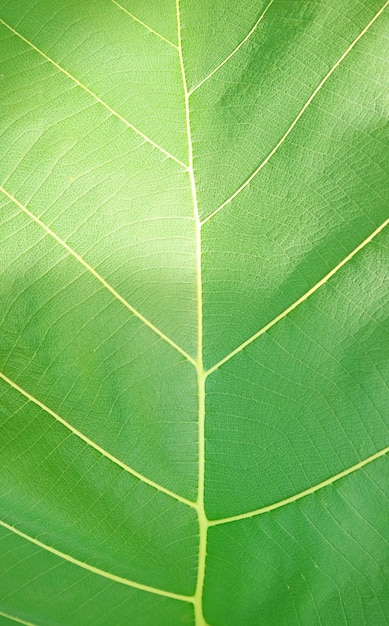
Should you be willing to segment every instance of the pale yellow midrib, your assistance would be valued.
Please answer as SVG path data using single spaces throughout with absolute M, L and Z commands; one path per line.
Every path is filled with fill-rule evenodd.
M 184 94 L 188 145 L 189 167 L 188 171 L 192 195 L 193 208 L 196 222 L 196 280 L 197 302 L 197 355 L 196 364 L 198 401 L 199 405 L 198 412 L 198 489 L 197 506 L 199 529 L 199 547 L 197 577 L 194 599 L 195 619 L 196 626 L 207 626 L 203 613 L 202 598 L 204 585 L 208 522 L 205 511 L 204 490 L 205 455 L 205 383 L 206 377 L 203 364 L 203 322 L 202 289 L 201 244 L 201 224 L 198 205 L 193 159 L 193 144 L 191 134 L 189 99 L 182 48 L 180 13 L 180 0 L 176 0 L 178 39 L 178 49 Z
M 0 191 L 12 201 L 61 245 L 89 271 L 120 301 L 139 319 L 179 352 L 190 362 L 195 365 L 197 370 L 197 362 L 179 346 L 163 333 L 133 307 L 119 294 L 79 255 L 25 206 L 4 188 L 0 186 Z M 120 577 L 90 565 L 45 544 L 10 525 L 0 519 L 0 525 L 40 547 L 70 562 L 91 572 L 127 586 L 151 593 L 186 602 L 194 603 L 194 597 L 170 592 Z M 137 472 L 112 455 L 72 426 L 53 411 L 6 376 L 0 372 L 0 378 L 48 413 L 86 443 L 110 460 L 135 477 L 158 490 L 190 507 L 195 508 L 196 504 L 174 493 Z M 189 167 L 161 147 L 131 124 L 73 76 L 0 18 L 0 22 L 7 28 L 74 82 L 93 97 L 116 117 L 126 124 L 146 141 L 175 161 L 187 171 Z M 193 167 L 191 174 L 193 178 Z
M 207 376 L 212 374 L 216 369 L 272 326 L 311 294 L 311 290 L 263 329 L 206 372 L 203 368 L 202 349 L 202 296 L 201 273 L 201 227 L 235 197 L 251 181 L 254 176 L 250 177 L 235 193 L 208 217 L 201 221 L 198 213 L 196 189 L 193 166 L 192 143 L 190 133 L 189 104 L 189 97 L 200 85 L 188 92 L 186 84 L 182 54 L 181 35 L 179 39 L 179 47 L 167 40 L 169 44 L 178 49 L 183 76 L 187 117 L 190 162 L 189 167 L 158 145 L 114 111 L 96 95 L 50 58 L 1 19 L 1 23 L 24 41 L 103 105 L 149 143 L 182 166 L 189 172 L 196 217 L 197 264 L 198 340 L 198 353 L 196 362 L 180 348 L 163 335 L 165 339 L 195 365 L 198 378 L 199 412 L 199 429 L 203 428 L 205 415 L 203 401 L 205 397 L 205 381 Z M 389 452 L 389 447 L 384 449 L 367 459 L 319 484 L 282 501 L 241 515 L 210 521 L 206 517 L 204 507 L 204 430 L 203 436 L 199 438 L 200 453 L 199 458 L 199 488 L 199 497 L 196 504 L 178 496 L 128 468 L 128 471 L 151 485 L 190 506 L 198 508 L 200 528 L 200 545 L 201 535 L 205 530 L 205 542 L 208 527 L 248 518 L 279 508 L 317 491 L 364 466 Z M 0 525 L 48 551 L 92 572 L 120 583 L 148 592 L 187 602 L 194 602 L 195 608 L 199 598 L 198 589 L 198 584 L 195 596 L 187 596 L 173 593 L 131 581 L 109 573 L 84 563 L 49 546 L 35 539 L 4 522 L 0 520 Z M 388 0 L 331 70 L 324 80 L 325 81 L 366 31 L 389 4 Z M 278 148 L 292 129 L 305 110 L 307 104 L 292 126 L 263 163 L 256 169 L 256 175 Z M 42 225 L 39 219 L 34 216 L 4 189 L 0 187 L 1 191 L 28 213 L 36 221 Z M 51 411 L 11 381 L 13 387 L 22 391 L 26 397 L 51 413 Z M 313 288 L 314 291 L 343 265 L 345 260 Z M 0 614 L 28 626 L 34 625 L 0 612 Z M 201 580 L 201 593 L 203 585 L 205 570 L 205 557 L 204 567 L 199 569 Z M 201 610 L 201 622 L 196 615 L 196 626 L 206 626 Z M 231 55 L 207 77 L 201 83 L 209 78 L 233 55 Z M 387 224 L 388 220 L 367 239 L 369 240 Z M 361 243 L 346 259 L 352 256 L 362 247 Z M 177 12 L 179 22 L 179 4 L 180 0 L 176 0 Z M 144 26 L 161 38 L 165 39 L 146 25 Z M 154 328 L 146 319 L 148 325 L 161 335 L 159 330 Z M 0 373 L 0 377 L 8 382 L 10 380 Z M 70 253 L 77 257 L 76 253 L 69 248 Z M 112 457 L 105 450 L 105 456 Z M 124 10 L 118 3 L 113 0 L 115 4 Z M 317 94 L 316 90 L 309 102 Z M 99 451 L 103 449 L 93 444 Z M 87 439 L 80 432 L 81 438 Z M 116 458 L 114 462 L 121 464 Z M 62 244 L 67 245 L 56 237 Z M 47 231 L 51 230 L 44 226 Z
M 49 552 L 84 569 L 118 583 L 151 593 L 186 602 L 193 603 L 196 609 L 196 596 L 186 596 L 181 594 L 177 594 L 133 581 L 110 573 L 85 563 L 50 546 L 30 536 L 4 521 L 0 520 L 0 525 L 10 531 Z M 284 500 L 262 508 L 241 515 L 210 521 L 206 521 L 208 527 L 238 521 L 256 516 L 287 505 L 315 492 L 360 469 L 388 453 L 389 453 L 389 446 L 355 465 L 320 483 L 302 492 Z M 196 621 L 196 626 L 207 626 L 203 617 L 201 621 Z M 34 626 L 29 623 L 15 619 L 15 621 L 19 621 L 27 626 Z
M 66 76 L 76 85 L 87 93 L 92 97 L 115 117 L 125 124 L 129 128 L 142 138 L 146 142 L 174 161 L 186 170 L 188 169 L 187 165 L 169 152 L 146 135 L 139 129 L 132 124 L 110 106 L 85 85 L 50 57 L 3 20 L 0 17 L 0 23 L 16 36 L 28 45 Z
M 378 459 L 389 453 L 389 446 L 388 446 L 367 458 L 329 478 L 303 491 L 280 501 L 246 513 L 210 521 L 207 523 L 210 527 L 251 518 L 271 511 L 280 508 L 297 501 L 320 490 L 349 475 L 359 470 Z

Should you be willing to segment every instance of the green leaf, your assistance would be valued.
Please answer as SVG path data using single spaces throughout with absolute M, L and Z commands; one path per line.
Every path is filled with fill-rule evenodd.
M 271 1 L 109 0 L 0 0 L 0 327 L 0 626 L 99 626 L 380 626 L 389 622 L 387 525 L 388 437 L 387 217 L 388 9 L 376 0 Z

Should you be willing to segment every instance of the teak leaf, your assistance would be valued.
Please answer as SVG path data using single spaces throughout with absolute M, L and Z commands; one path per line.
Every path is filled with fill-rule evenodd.
M 376 0 L 245 0 L 239 3 L 228 0 L 0 0 L 0 229 L 1 340 L 0 349 L 0 625 L 55 626 L 381 626 L 389 621 L 387 582 L 388 387 L 387 268 L 388 228 L 387 87 L 389 63 L 388 6 Z

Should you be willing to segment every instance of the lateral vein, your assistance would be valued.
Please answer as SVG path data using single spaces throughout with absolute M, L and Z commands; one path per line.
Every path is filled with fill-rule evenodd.
M 111 454 L 77 429 L 42 402 L 5 375 L 4 373 L 0 372 L 0 379 L 1 379 L 25 397 L 29 401 L 33 403 L 51 416 L 89 446 L 93 448 L 102 455 L 136 478 L 161 492 L 190 507 L 195 508 L 195 503 L 177 494 L 148 478 L 123 462 Z
M 336 481 L 353 473 L 381 457 L 385 456 L 389 451 L 389 446 L 364 460 L 329 478 L 324 481 L 288 498 L 270 505 L 245 513 L 238 515 L 216 520 L 212 520 L 208 522 L 209 526 L 214 526 L 231 522 L 250 518 L 282 507 L 301 499 L 306 496 L 314 493 L 323 488 L 332 484 Z
M 211 72 L 194 87 L 190 90 L 188 95 L 190 96 L 206 82 L 234 56 L 247 41 L 255 31 L 267 12 L 271 5 L 273 4 L 274 0 L 270 0 L 269 4 L 267 5 L 265 9 L 249 32 L 245 37 L 227 57 Z
M 250 344 L 266 332 L 290 313 L 317 291 L 322 286 L 362 249 L 373 240 L 375 236 L 381 232 L 389 223 L 389 217 L 372 233 L 336 266 L 308 291 L 267 324 L 212 367 L 206 372 L 207 377 Z
M 1 520 L 0 521 L 0 525 L 19 536 L 47 551 L 69 562 L 93 573 L 118 583 L 144 591 L 158 595 L 187 602 L 193 602 L 193 597 L 178 594 L 160 589 L 140 583 L 115 575 L 83 562 L 48 545 L 34 538 Z
M 0 185 L 0 191 L 5 195 L 46 232 L 50 236 L 54 239 L 72 256 L 80 263 L 117 299 L 133 314 L 147 326 L 157 334 L 190 362 L 195 365 L 194 359 L 188 354 L 177 344 L 150 321 L 146 318 L 136 309 L 131 305 L 95 270 L 76 252 L 64 241 L 26 207 Z
M 28 622 L 10 614 L 0 611 L 0 616 L 2 616 L 6 618 L 16 622 L 24 625 L 25 626 L 36 626 L 30 622 Z
M 383 6 L 351 44 L 325 76 L 316 88 L 288 129 L 268 155 L 248 178 L 235 192 L 207 217 L 202 222 L 202 226 L 221 211 L 239 195 L 241 191 L 247 187 L 250 183 L 269 161 L 286 139 L 298 122 L 313 100 L 324 85 L 338 67 L 378 18 L 389 4 L 389 0 L 387 0 Z
M 3 20 L 0 17 L 0 22 L 14 34 L 27 44 L 44 58 L 75 83 L 75 84 L 86 92 L 91 96 L 100 104 L 108 110 L 111 114 L 122 122 L 137 134 L 145 141 L 173 160 L 186 170 L 189 169 L 187 165 L 173 155 L 151 139 L 117 112 L 113 109 L 98 96 L 76 78 L 27 39 Z
M 143 26 L 145 28 L 151 33 L 152 33 L 165 42 L 177 50 L 178 50 L 178 46 L 166 38 L 130 12 L 115 0 L 111 0 L 116 6 L 130 17 L 136 22 Z

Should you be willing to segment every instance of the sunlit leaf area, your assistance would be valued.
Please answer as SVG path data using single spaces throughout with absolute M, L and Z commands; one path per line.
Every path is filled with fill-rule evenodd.
M 389 1 L 365 0 L 0 0 L 0 626 L 383 626 L 389 623 L 388 478 L 389 425 L 388 230 Z

